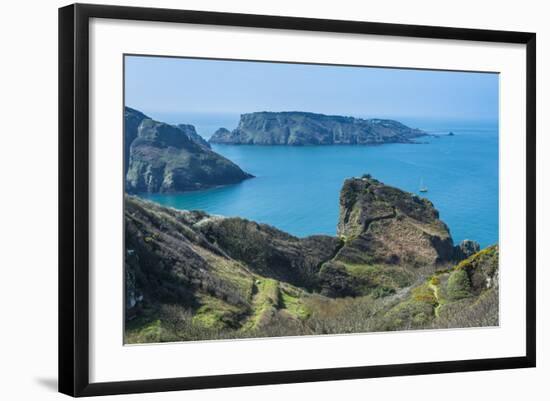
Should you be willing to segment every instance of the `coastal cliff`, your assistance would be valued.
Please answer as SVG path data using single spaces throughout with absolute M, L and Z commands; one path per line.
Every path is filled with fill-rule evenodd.
M 238 183 L 253 176 L 241 170 L 239 166 L 211 150 L 209 144 L 198 134 L 193 126 L 185 124 L 171 125 L 153 120 L 137 110 L 125 107 L 125 146 L 124 150 L 125 164 L 126 191 L 130 193 L 150 192 L 177 192 L 201 189 L 222 185 Z
M 219 144 L 279 145 L 338 145 L 342 144 L 351 145 L 369 145 L 389 143 L 414 143 L 415 138 L 426 135 L 422 130 L 410 128 L 397 121 L 381 119 L 363 119 L 350 117 L 336 116 L 304 112 L 257 112 L 242 115 L 237 128 L 232 131 L 222 127 L 214 133 L 208 142 Z
M 447 227 L 439 218 L 438 212 L 429 201 L 367 177 L 347 179 L 341 190 L 338 235 L 334 237 L 321 235 L 298 238 L 270 226 L 243 219 L 215 216 L 199 211 L 179 211 L 126 195 L 125 201 L 126 343 L 140 342 L 356 332 L 442 327 L 462 327 L 498 324 L 498 247 L 492 247 L 476 252 L 464 260 L 453 243 Z M 462 252 L 476 248 L 470 244 Z

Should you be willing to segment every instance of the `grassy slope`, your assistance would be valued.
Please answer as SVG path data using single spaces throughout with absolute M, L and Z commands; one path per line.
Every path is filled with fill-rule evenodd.
M 454 295 L 451 277 L 458 272 L 470 269 L 484 256 L 498 257 L 498 247 L 482 251 L 468 259 L 469 263 L 462 263 L 449 270 L 440 271 L 410 289 L 398 290 L 389 296 L 380 296 L 373 294 L 352 298 L 329 298 L 310 293 L 286 283 L 266 278 L 254 277 L 250 308 L 239 320 L 238 316 L 243 312 L 230 305 L 212 297 L 201 298 L 202 306 L 190 317 L 192 326 L 187 329 L 186 335 L 176 335 L 163 318 L 139 319 L 129 323 L 125 340 L 129 343 L 201 339 L 257 337 L 276 335 L 326 334 L 435 328 L 498 326 L 498 294 L 495 288 L 482 289 L 477 295 L 471 286 L 459 296 Z M 274 325 L 284 325 L 276 331 Z M 354 268 L 363 270 L 364 266 Z

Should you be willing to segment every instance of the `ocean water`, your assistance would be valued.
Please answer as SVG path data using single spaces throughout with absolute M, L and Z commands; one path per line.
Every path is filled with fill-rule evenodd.
M 401 120 L 404 123 L 441 136 L 418 138 L 423 144 L 387 144 L 379 146 L 320 146 L 302 147 L 213 145 L 213 150 L 235 162 L 244 170 L 257 176 L 240 184 L 181 194 L 142 194 L 143 197 L 167 206 L 183 209 L 200 209 L 212 214 L 242 217 L 271 225 L 300 237 L 315 234 L 335 235 L 338 216 L 338 201 L 340 189 L 345 179 L 367 173 L 385 183 L 430 199 L 440 213 L 440 218 L 449 225 L 455 244 L 464 239 L 474 239 L 484 247 L 498 242 L 498 126 L 484 122 L 464 123 L 459 121 Z M 195 123 L 200 134 L 208 138 L 213 131 L 200 128 L 225 126 L 211 121 L 211 125 Z M 430 189 L 427 193 L 418 193 L 421 181 Z M 444 135 L 452 130 L 456 136 Z M 235 123 L 226 127 L 234 129 Z

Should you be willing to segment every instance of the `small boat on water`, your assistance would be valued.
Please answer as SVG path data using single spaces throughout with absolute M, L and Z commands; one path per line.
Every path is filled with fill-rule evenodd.
M 428 192 L 428 187 L 424 185 L 423 180 L 422 178 L 420 184 L 419 192 L 423 193 Z

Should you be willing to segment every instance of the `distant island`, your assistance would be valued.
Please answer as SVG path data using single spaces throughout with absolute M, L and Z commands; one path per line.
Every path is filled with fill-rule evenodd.
M 208 142 L 215 144 L 281 145 L 305 146 L 303 145 L 372 145 L 390 143 L 416 143 L 414 139 L 428 134 L 420 129 L 413 129 L 395 120 L 381 119 L 367 119 L 294 111 L 289 112 L 256 112 L 241 115 L 238 127 L 232 131 L 225 128 L 217 129 Z
M 196 132 L 194 126 L 186 124 L 172 125 L 156 121 L 137 110 L 125 106 L 124 119 L 125 124 L 124 143 L 124 160 L 126 191 L 130 193 L 138 193 L 179 192 L 202 189 L 223 185 L 238 183 L 253 176 L 245 172 L 234 163 L 210 149 L 210 145 Z

